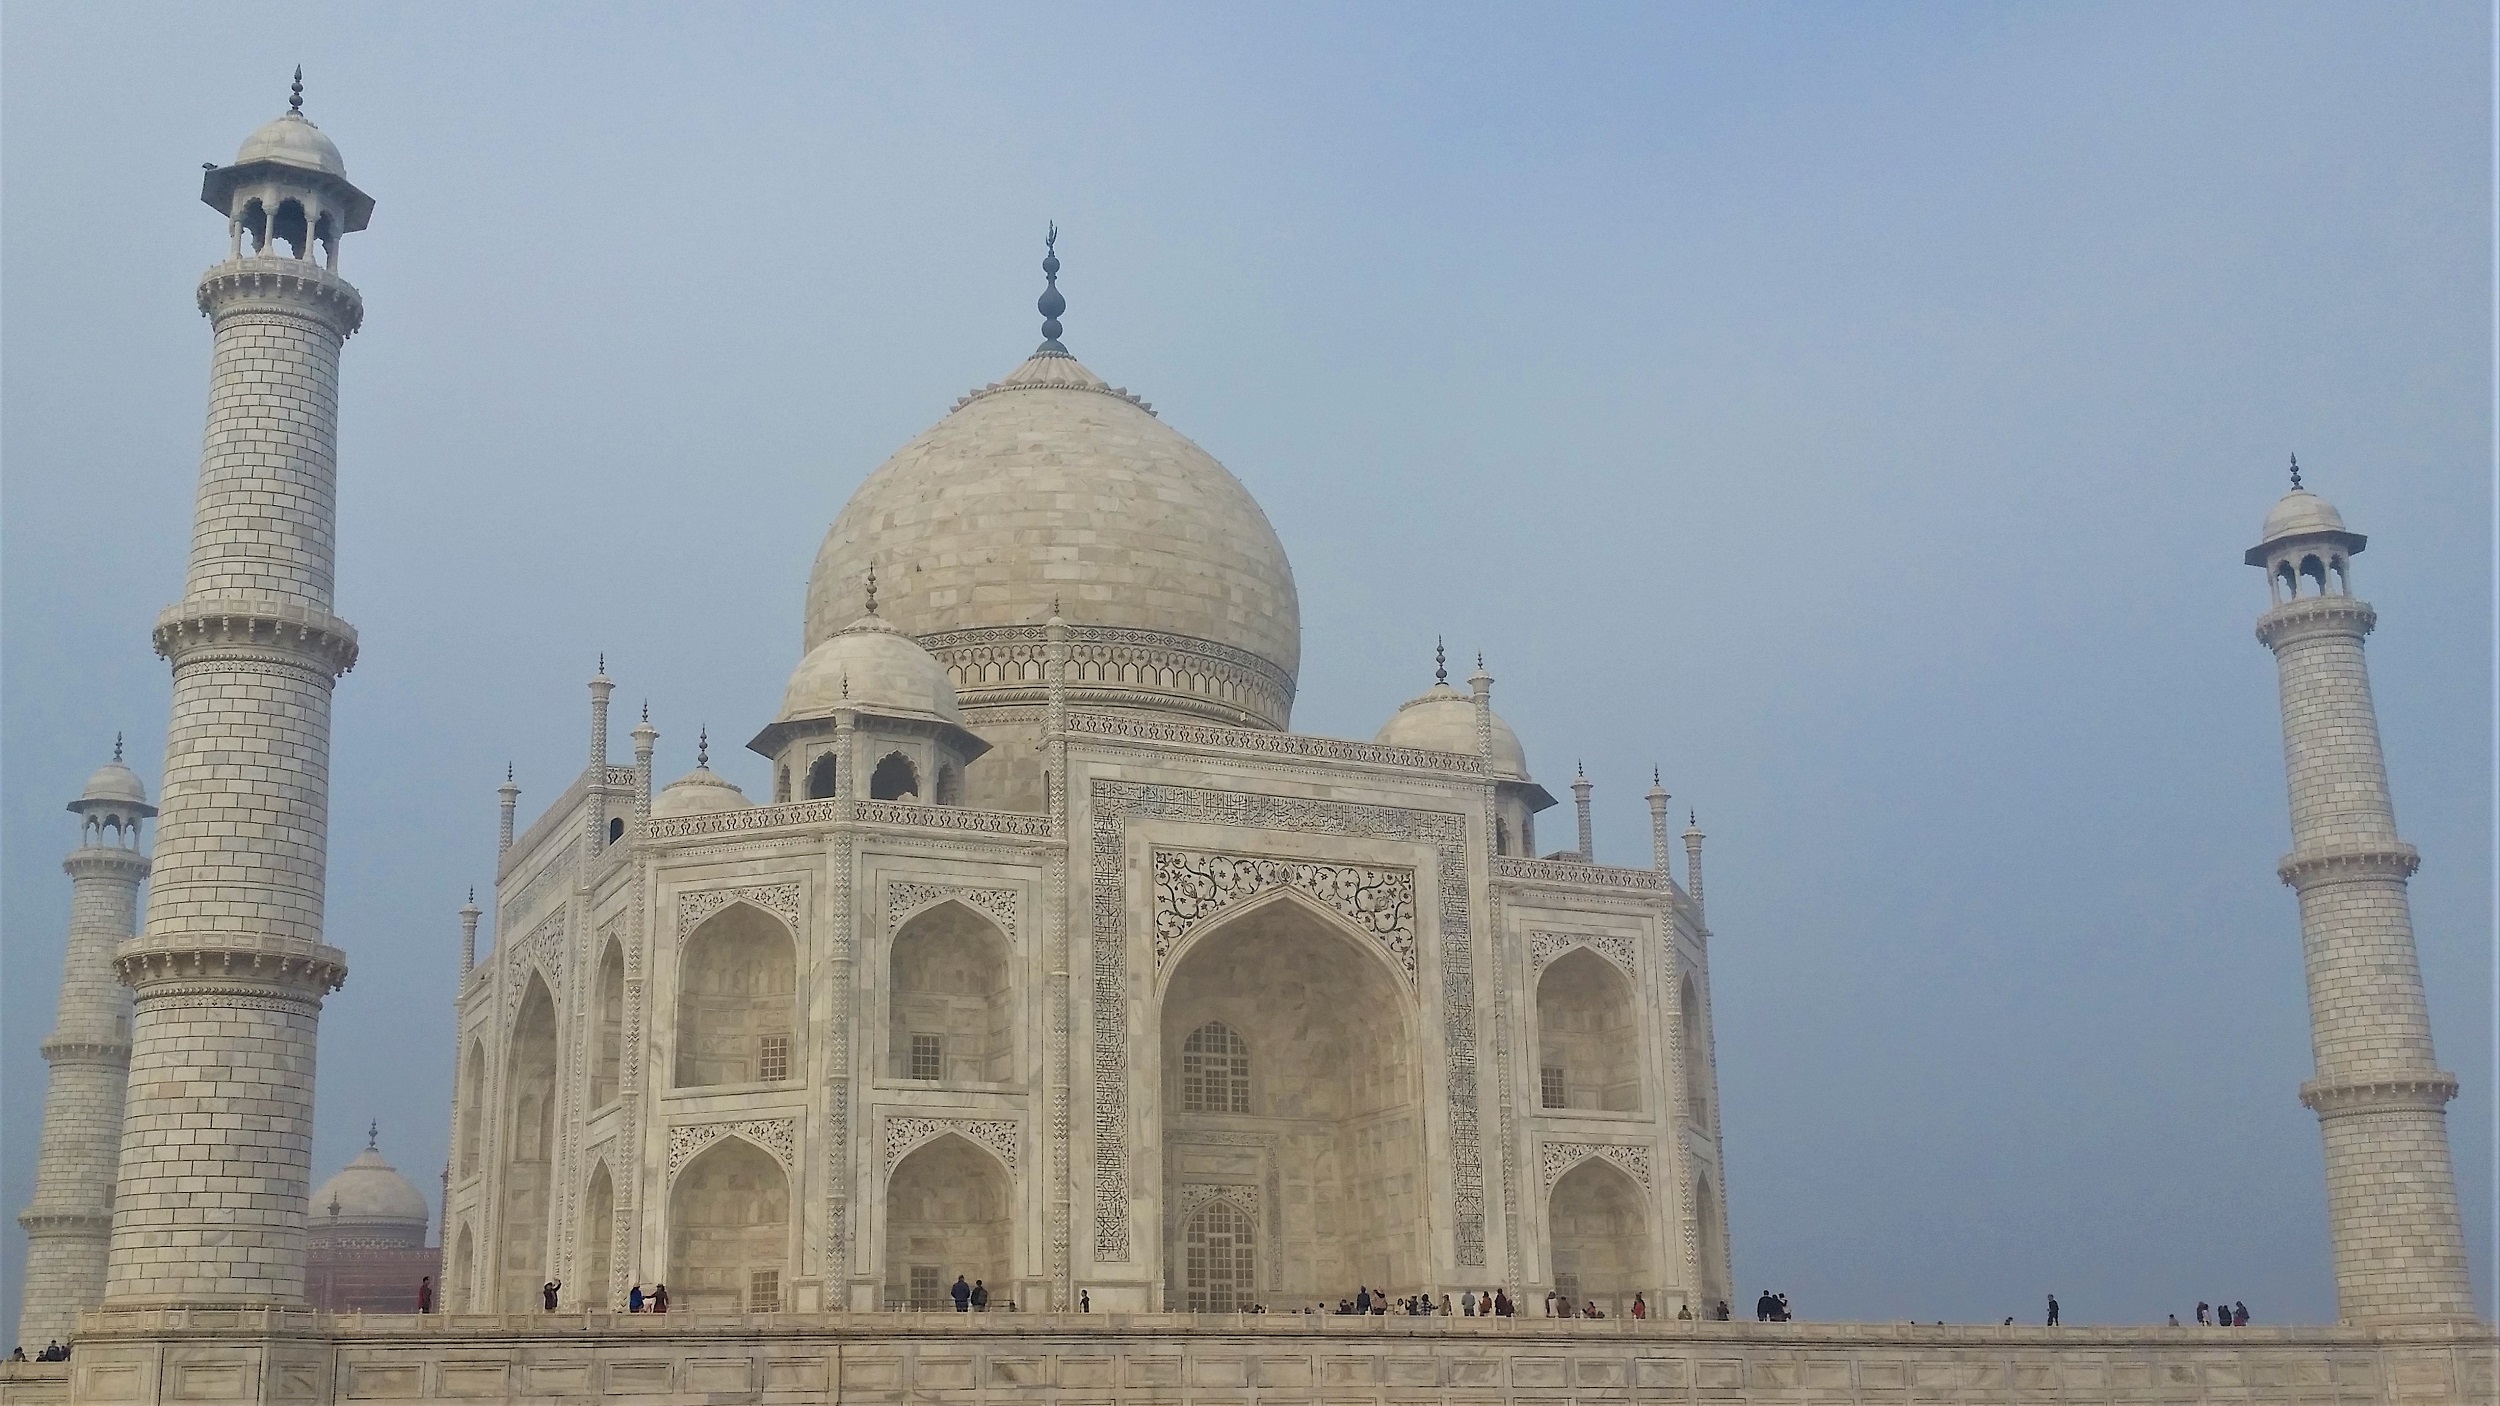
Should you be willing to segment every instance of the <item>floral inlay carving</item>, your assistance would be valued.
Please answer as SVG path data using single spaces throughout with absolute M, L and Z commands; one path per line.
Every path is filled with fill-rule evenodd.
M 504 962 L 506 977 L 506 1019 L 517 1013 L 530 975 L 535 971 L 545 981 L 551 998 L 561 1004 L 564 994 L 564 974 L 567 969 L 563 952 L 566 912 L 559 908 L 514 944 Z
M 671 1179 L 694 1157 L 723 1138 L 734 1134 L 754 1143 L 771 1155 L 787 1171 L 792 1167 L 796 1141 L 796 1120 L 792 1118 L 755 1120 L 736 1120 L 677 1126 L 670 1129 L 668 1172 Z
M 997 922 L 1012 943 L 1016 935 L 1018 912 L 1017 893 L 1010 889 L 938 884 L 914 881 L 891 882 L 888 887 L 888 933 L 898 928 L 906 916 L 932 904 L 951 899 L 959 901 L 985 914 Z
M 1289 888 L 1318 901 L 1373 937 L 1387 950 L 1411 984 L 1416 976 L 1416 879 L 1412 869 L 1354 866 L 1207 852 L 1158 849 L 1152 853 L 1156 958 L 1159 971 L 1189 934 L 1228 909 L 1261 894 Z
M 1634 945 L 1628 937 L 1618 933 L 1582 933 L 1541 931 L 1530 933 L 1530 952 L 1532 969 L 1540 971 L 1555 958 L 1574 948 L 1584 947 L 1613 962 L 1629 977 L 1637 975 Z
M 884 1170 L 888 1175 L 907 1154 L 924 1144 L 946 1134 L 958 1134 L 996 1153 L 1011 1174 L 1019 1169 L 1020 1126 L 1015 1120 L 943 1119 L 900 1117 L 887 1120 L 884 1125 Z
M 1540 1152 L 1540 1171 L 1543 1185 L 1548 1191 L 1565 1172 L 1592 1157 L 1600 1158 L 1616 1165 L 1628 1173 L 1646 1190 L 1652 1187 L 1651 1155 L 1648 1145 L 1637 1144 L 1550 1142 L 1542 1145 Z
M 800 887 L 796 882 L 776 885 L 720 888 L 681 893 L 678 899 L 677 939 L 681 942 L 701 922 L 734 902 L 748 903 L 779 918 L 796 934 L 800 926 Z

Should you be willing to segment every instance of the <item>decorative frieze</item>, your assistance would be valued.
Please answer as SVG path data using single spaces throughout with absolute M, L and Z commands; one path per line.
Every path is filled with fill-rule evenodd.
M 1072 712 L 1068 719 L 1070 732 L 1091 737 L 1227 749 L 1318 762 L 1335 762 L 1424 771 L 1463 776 L 1485 775 L 1485 759 L 1473 754 L 1375 744 L 1246 727 L 1230 727 L 1188 723 L 1170 719 L 1097 712 Z
M 946 900 L 960 901 L 996 921 L 1011 943 L 1016 939 L 1018 924 L 1017 892 L 1013 889 L 940 884 L 915 881 L 898 881 L 887 885 L 888 913 L 887 930 L 889 934 L 899 929 L 904 920 L 921 909 Z
M 771 885 L 722 887 L 679 893 L 676 938 L 681 943 L 702 922 L 732 903 L 744 902 L 776 916 L 794 933 L 800 928 L 800 886 L 797 882 Z
M 1573 888 L 1614 888 L 1647 892 L 1665 892 L 1669 886 L 1668 877 L 1654 870 L 1592 864 L 1569 860 L 1536 859 L 1513 857 L 1496 857 L 1491 862 L 1492 877 Z
M 536 973 L 545 982 L 551 998 L 561 1006 L 564 1002 L 566 990 L 565 977 L 570 965 L 564 961 L 563 943 L 567 925 L 567 910 L 559 908 L 511 946 L 502 963 L 505 973 L 504 1011 L 507 1023 L 517 1014 L 531 973 Z
M 1378 942 L 1412 985 L 1416 976 L 1416 878 L 1412 869 L 1342 865 L 1198 851 L 1157 849 L 1152 854 L 1156 964 L 1159 972 L 1189 935 L 1219 915 L 1258 895 L 1289 889 L 1312 898 Z

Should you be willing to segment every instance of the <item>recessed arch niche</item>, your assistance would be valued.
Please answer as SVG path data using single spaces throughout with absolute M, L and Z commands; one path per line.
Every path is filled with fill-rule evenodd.
M 1199 933 L 1178 955 L 1160 1000 L 1158 1047 L 1161 1072 L 1165 1206 L 1181 1206 L 1191 1185 L 1252 1183 L 1273 1187 L 1278 1229 L 1252 1223 L 1249 1243 L 1272 1240 L 1257 1256 L 1273 1265 L 1272 1291 L 1279 1302 L 1344 1298 L 1358 1284 L 1395 1294 L 1424 1289 L 1429 1233 L 1422 1100 L 1413 996 L 1374 940 L 1288 891 L 1250 904 Z M 1192 1278 L 1189 1218 L 1164 1226 L 1165 1297 L 1171 1307 L 1220 1296 L 1220 1283 Z M 1210 1050 L 1220 1057 L 1224 1097 L 1205 1097 Z M 1201 1098 L 1188 1097 L 1191 1065 L 1196 1064 Z M 1246 1064 L 1247 1100 L 1232 1092 Z
M 914 914 L 896 930 L 889 949 L 888 1075 L 899 1078 L 934 1078 L 949 1083 L 1014 1082 L 1015 1006 L 1010 944 L 1004 931 L 992 920 L 960 901 L 948 899 Z
M 595 1167 L 583 1200 L 576 1242 L 580 1247 L 580 1262 L 571 1291 L 572 1299 L 584 1308 L 610 1308 L 615 1199 L 614 1184 L 604 1159 Z
M 669 1250 L 667 1276 L 673 1308 L 722 1312 L 778 1311 L 782 1304 L 790 1250 L 790 1194 L 787 1176 L 777 1159 L 754 1143 L 735 1135 L 722 1137 L 686 1164 L 672 1183 L 669 1200 Z
M 1545 1107 L 1632 1112 L 1641 1107 L 1638 1061 L 1640 1028 L 1631 983 L 1617 966 L 1588 948 L 1579 946 L 1555 958 L 1538 978 L 1536 1004 L 1540 1096 Z
M 947 1132 L 916 1148 L 895 1165 L 887 1180 L 883 1295 L 888 1308 L 952 1309 L 946 1291 L 957 1277 L 986 1285 L 997 1308 L 1013 1297 L 1014 1235 L 1012 1177 L 996 1157 L 960 1135 Z
M 502 1141 L 502 1209 L 498 1263 L 502 1311 L 525 1312 L 541 1308 L 540 1289 L 545 1280 L 555 1138 L 557 1055 L 556 1015 L 552 997 L 544 981 L 534 972 L 529 976 L 507 1046 L 507 1072 L 503 1082 L 505 1111 Z
M 748 903 L 732 902 L 703 921 L 687 937 L 679 954 L 673 1085 L 680 1088 L 784 1081 L 798 1076 L 798 1000 L 796 943 L 781 921 Z
M 1644 1193 L 1630 1175 L 1606 1158 L 1591 1156 L 1559 1177 L 1548 1195 L 1549 1275 L 1555 1286 L 1579 1305 L 1593 1299 L 1610 1313 L 1619 1315 L 1650 1278 L 1650 1233 Z
M 589 1103 L 595 1109 L 615 1101 L 620 1096 L 623 1056 L 625 971 L 621 944 L 612 938 L 605 946 L 598 968 L 594 986 L 593 1060 Z

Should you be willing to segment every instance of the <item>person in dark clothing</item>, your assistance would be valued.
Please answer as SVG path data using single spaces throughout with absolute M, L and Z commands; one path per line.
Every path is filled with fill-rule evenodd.
M 2046 1326 L 2052 1327 L 2059 1326 L 2060 1320 L 2060 1307 L 2055 1296 L 2051 1294 L 2047 1298 Z
M 983 1281 L 974 1281 L 970 1294 L 970 1303 L 973 1311 L 985 1312 L 989 1304 L 990 1297 Z
M 1775 1304 L 1768 1290 L 1764 1290 L 1758 1298 L 1757 1303 L 1757 1321 L 1770 1321 L 1774 1312 Z
M 631 1287 L 628 1297 L 628 1312 L 638 1314 L 645 1311 L 646 1295 L 641 1286 L 637 1283 Z
M 542 1286 L 542 1296 L 544 1309 L 551 1312 L 558 1310 L 561 1285 L 561 1281 L 549 1280 Z
M 669 1294 L 665 1284 L 661 1283 L 656 1285 L 650 1301 L 650 1312 L 664 1314 L 669 1311 Z
M 960 1275 L 949 1291 L 957 1312 L 961 1313 L 969 1311 L 971 1292 L 970 1285 L 964 1276 Z
M 2233 1311 L 2234 1316 L 2233 1320 L 2234 1326 L 2244 1327 L 2249 1325 L 2249 1312 L 2243 1302 L 2235 1301 Z
M 1080 1303 L 1079 1307 L 1081 1313 L 1090 1313 L 1090 1290 L 1080 1291 Z
M 1354 1302 L 1357 1313 L 1368 1314 L 1371 1304 L 1371 1295 L 1368 1287 L 1360 1287 Z
M 417 1295 L 417 1313 L 422 1314 L 430 1314 L 433 1310 L 434 1293 L 430 1276 L 424 1276 L 421 1280 Z
M 2210 1306 L 2206 1301 L 2199 1301 L 2196 1306 L 2196 1321 L 2199 1326 L 2207 1326 L 2211 1325 Z

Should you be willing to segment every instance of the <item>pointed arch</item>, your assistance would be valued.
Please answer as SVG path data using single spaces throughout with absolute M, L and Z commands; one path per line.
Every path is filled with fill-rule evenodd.
M 1391 978 L 1404 1004 L 1414 991 L 1415 975 L 1403 957 L 1380 938 L 1296 887 L 1275 887 L 1230 904 L 1163 950 L 1159 959 L 1162 983 L 1167 989 L 1192 951 L 1226 929 L 1274 905 L 1288 905 L 1301 917 L 1325 926 L 1371 960 L 1372 964 Z
M 1714 1305 L 1730 1297 L 1728 1249 L 1717 1199 L 1710 1179 L 1706 1173 L 1695 1180 L 1693 1213 L 1698 1278 L 1705 1304 Z
M 1587 1157 L 1557 1178 L 1548 1194 L 1547 1217 L 1550 1280 L 1575 1303 L 1593 1299 L 1617 1314 L 1651 1280 L 1650 1228 L 1643 1190 L 1624 1169 L 1604 1157 Z
M 958 1083 L 1005 1083 L 1014 1080 L 1015 1009 L 1012 951 L 1006 932 L 992 917 L 951 895 L 919 909 L 897 926 L 888 951 L 888 1072 L 891 1077 Z
M 921 1143 L 895 1164 L 887 1176 L 883 1279 L 887 1306 L 931 1309 L 950 1306 L 943 1294 L 957 1276 L 985 1285 L 999 1299 L 1014 1298 L 1014 1175 L 994 1152 L 951 1130 Z
M 1640 1110 L 1640 1024 L 1631 984 L 1620 968 L 1585 945 L 1564 952 L 1545 967 L 1536 984 L 1536 1010 L 1540 1100 L 1544 1107 L 1621 1111 Z
M 621 1096 L 625 1015 L 625 961 L 621 942 L 613 937 L 605 945 L 599 962 L 593 988 L 591 1037 L 593 1048 L 589 1104 L 593 1110 L 614 1102 Z
M 918 799 L 922 790 L 918 769 L 902 751 L 894 751 L 887 754 L 877 762 L 870 779 L 870 799 L 884 801 Z
M 558 1073 L 557 1023 L 554 1002 L 545 979 L 533 970 L 529 975 L 507 1043 L 501 1126 L 501 1211 L 496 1261 L 500 1286 L 498 1307 L 507 1312 L 527 1312 L 539 1306 L 538 1290 L 547 1276 Z
M 836 796 L 837 770 L 835 756 L 829 752 L 820 755 L 809 765 L 806 781 L 807 799 L 828 799 Z
M 470 1042 L 463 1075 L 459 1130 L 460 1150 L 460 1175 L 464 1178 L 475 1175 L 481 1167 L 486 1089 L 487 1061 L 482 1039 L 473 1036 Z
M 678 954 L 673 1085 L 678 1088 L 785 1082 L 802 1076 L 796 941 L 782 920 L 750 903 L 734 900 L 703 920 L 687 936 Z
M 1710 1044 L 1704 1024 L 1702 1007 L 1693 976 L 1688 971 L 1680 979 L 1678 1045 L 1683 1074 L 1685 1111 L 1687 1119 L 1696 1126 L 1705 1129 L 1710 1127 L 1710 1090 L 1712 1086 L 1709 1056 Z
M 615 1232 L 615 1188 L 606 1157 L 602 1156 L 595 1164 L 582 1200 L 576 1243 L 581 1247 L 579 1265 L 573 1277 L 575 1301 L 586 1307 L 613 1307 L 612 1275 Z
M 452 1273 L 445 1285 L 446 1311 L 468 1310 L 478 1303 L 480 1297 L 477 1280 L 476 1245 L 474 1232 L 470 1224 L 464 1220 L 459 1228 L 452 1265 Z
M 1183 1303 L 1189 1312 L 1236 1312 L 1246 1310 L 1254 1299 L 1257 1240 L 1255 1215 L 1225 1196 L 1215 1196 L 1192 1212 L 1183 1227 L 1182 1266 Z
M 779 1311 L 790 1264 L 791 1199 L 788 1175 L 778 1160 L 758 1144 L 735 1134 L 721 1138 L 685 1164 L 669 1188 L 669 1253 L 666 1273 L 673 1301 L 695 1311 Z

